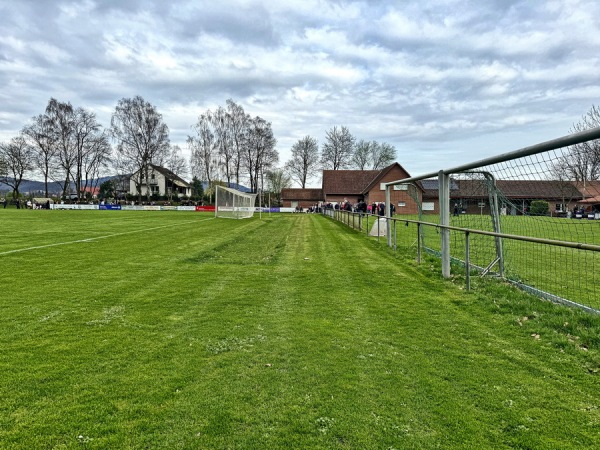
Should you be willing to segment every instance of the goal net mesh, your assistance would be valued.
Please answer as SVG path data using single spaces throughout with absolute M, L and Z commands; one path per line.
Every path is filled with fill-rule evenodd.
M 215 216 L 221 218 L 228 218 L 241 219 L 250 218 L 254 215 L 255 209 L 255 201 L 258 194 L 250 193 L 245 193 L 235 189 L 221 186 L 216 186 L 215 207 Z

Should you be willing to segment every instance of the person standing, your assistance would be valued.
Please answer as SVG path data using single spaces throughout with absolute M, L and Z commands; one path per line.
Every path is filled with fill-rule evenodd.
M 6 209 L 7 204 L 7 200 L 6 198 L 2 198 L 2 204 L 4 209 Z

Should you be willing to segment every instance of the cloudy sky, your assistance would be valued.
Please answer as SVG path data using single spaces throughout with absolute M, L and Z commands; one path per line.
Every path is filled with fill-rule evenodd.
M 167 1 L 135 0 L 0 0 L 0 140 L 5 141 L 16 135 L 32 116 L 42 113 L 50 97 L 92 110 L 106 127 L 118 99 L 140 95 L 157 107 L 170 129 L 172 142 L 186 149 L 185 140 L 199 114 L 233 99 L 252 115 L 259 115 L 272 123 L 282 164 L 290 157 L 290 146 L 308 134 L 323 142 L 326 130 L 345 124 L 357 138 L 391 143 L 397 148 L 399 161 L 413 176 L 452 167 L 569 134 L 571 126 L 595 104 L 600 104 L 600 3 L 596 0 L 385 0 L 362 1 L 276 0 Z

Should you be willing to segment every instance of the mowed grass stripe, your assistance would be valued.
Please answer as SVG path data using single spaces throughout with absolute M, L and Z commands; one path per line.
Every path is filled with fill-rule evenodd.
M 0 258 L 1 272 L 16 275 L 4 284 L 0 325 L 0 397 L 0 445 L 4 448 L 266 448 L 513 448 L 579 448 L 598 444 L 597 347 L 593 342 L 585 352 L 572 343 L 560 347 L 542 331 L 549 327 L 552 306 L 533 301 L 509 289 L 490 298 L 464 291 L 439 279 L 436 268 L 420 267 L 334 222 L 315 215 L 290 215 L 248 220 L 213 220 L 167 232 L 155 230 L 142 235 L 125 235 L 80 246 L 69 246 Z M 175 221 L 184 216 L 164 212 L 127 216 L 119 227 L 155 226 L 162 221 Z M 503 311 L 512 300 L 532 315 L 524 326 L 516 325 L 513 311 Z M 530 337 L 534 329 L 543 335 L 538 339 Z

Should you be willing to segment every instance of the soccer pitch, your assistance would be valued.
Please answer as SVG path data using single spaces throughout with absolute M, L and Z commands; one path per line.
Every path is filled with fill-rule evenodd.
M 472 292 L 464 292 L 462 283 L 442 280 L 433 260 L 417 266 L 412 259 L 322 216 L 312 215 L 265 215 L 245 220 L 214 219 L 211 215 L 184 212 L 0 210 L 3 238 L 0 242 L 1 301 L 0 357 L 0 449 L 65 448 L 110 449 L 287 448 L 592 448 L 600 446 L 600 338 L 598 317 L 538 300 L 498 283 L 484 283 Z

